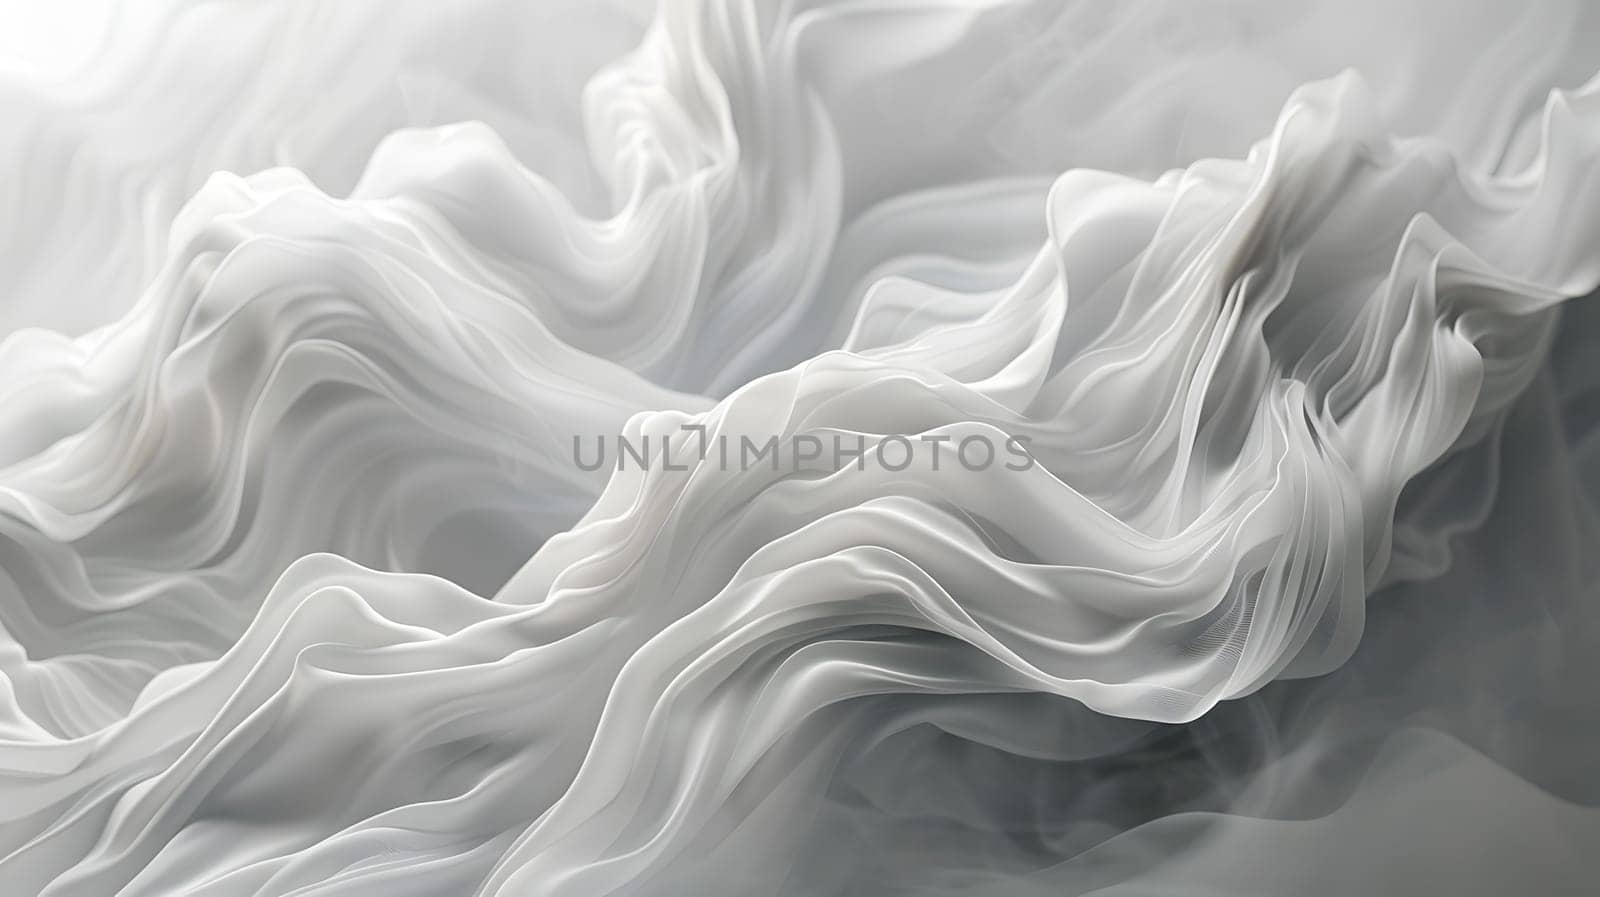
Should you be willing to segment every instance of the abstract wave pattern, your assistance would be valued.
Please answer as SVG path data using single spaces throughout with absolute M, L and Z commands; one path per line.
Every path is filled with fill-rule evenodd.
M 0 77 L 8 219 L 0 230 L 0 893 L 65 897 L 1132 894 L 1588 893 L 1600 840 L 1600 559 L 1600 313 L 1588 307 L 1600 275 L 1600 11 L 1585 2 L 1357 4 L 670 0 L 655 3 L 162 3 L 120 16 L 83 66 Z M 577 448 L 619 438 L 666 448 L 655 463 L 583 465 Z M 720 443 L 777 439 L 773 463 L 731 464 L 680 434 Z M 960 445 L 1026 446 L 1028 464 L 968 464 Z M 796 449 L 842 440 L 863 450 L 845 461 Z

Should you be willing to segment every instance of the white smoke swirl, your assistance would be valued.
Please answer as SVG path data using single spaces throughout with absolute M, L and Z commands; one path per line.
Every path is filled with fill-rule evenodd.
M 0 884 L 16 895 L 376 895 L 1294 893 L 1564 893 L 1600 839 L 1594 663 L 1595 312 L 1561 307 L 1600 286 L 1600 92 L 1589 5 L 1307 4 L 1292 17 L 1274 5 L 663 1 L 650 11 L 583 4 L 173 4 L 122 25 L 83 68 L 0 82 L 8 189 L 0 384 Z M 584 469 L 574 446 L 615 438 L 673 448 L 655 464 Z M 775 464 L 730 464 L 681 434 L 721 444 L 777 439 Z M 967 440 L 1027 447 L 1029 464 L 964 464 Z M 860 461 L 798 454 L 801 439 L 862 445 Z M 1403 836 L 1426 861 L 1370 862 Z M 888 439 L 920 447 L 898 467 L 877 450 Z

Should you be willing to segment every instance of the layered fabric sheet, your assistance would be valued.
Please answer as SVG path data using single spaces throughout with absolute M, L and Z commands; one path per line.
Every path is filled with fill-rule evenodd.
M 1600 306 L 1600 6 L 1590 2 L 949 0 L 151 2 L 11 11 L 0 71 L 0 895 L 22 897 L 943 897 L 1593 894 L 1600 874 Z

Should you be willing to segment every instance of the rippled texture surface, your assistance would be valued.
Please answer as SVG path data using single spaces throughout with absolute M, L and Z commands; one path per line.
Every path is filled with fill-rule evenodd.
M 0 68 L 4 206 L 0 250 L 0 894 L 63 897 L 779 895 L 1589 894 L 1600 844 L 1600 360 L 1600 58 L 1600 8 L 1585 2 L 788 2 L 753 0 L 195 3 L 161 0 L 73 26 L 81 63 Z M 671 438 L 688 426 L 715 440 L 780 440 L 774 464 L 737 465 Z M 673 447 L 650 465 L 581 464 L 575 445 L 619 437 Z M 966 439 L 1026 446 L 1031 463 L 968 465 L 954 450 Z M 867 447 L 859 463 L 795 448 L 839 438 Z M 928 447 L 897 468 L 876 449 L 897 439 Z

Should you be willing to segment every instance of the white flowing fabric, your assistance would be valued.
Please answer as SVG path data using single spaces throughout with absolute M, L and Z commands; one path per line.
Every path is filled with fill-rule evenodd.
M 654 10 L 581 4 L 172 4 L 123 28 L 84 69 L 0 81 L 9 187 L 0 368 L 0 893 L 26 896 L 795 894 L 1339 893 L 1398 885 L 1440 893 L 1558 893 L 1600 837 L 1594 605 L 1596 317 L 1561 307 L 1600 286 L 1600 12 L 1584 5 L 1310 4 L 1106 4 L 663 0 Z M 731 467 L 677 442 L 679 465 L 584 471 L 573 439 L 667 437 L 687 425 L 725 439 L 865 438 L 860 467 L 783 455 L 778 466 Z M 949 454 L 965 436 L 1026 439 L 1034 465 L 967 467 Z M 1371 854 L 1413 829 L 1440 862 L 1348 869 L 1328 853 Z M 870 449 L 889 437 L 950 437 L 945 450 L 892 470 Z M 1440 809 L 1480 801 L 1522 824 Z

